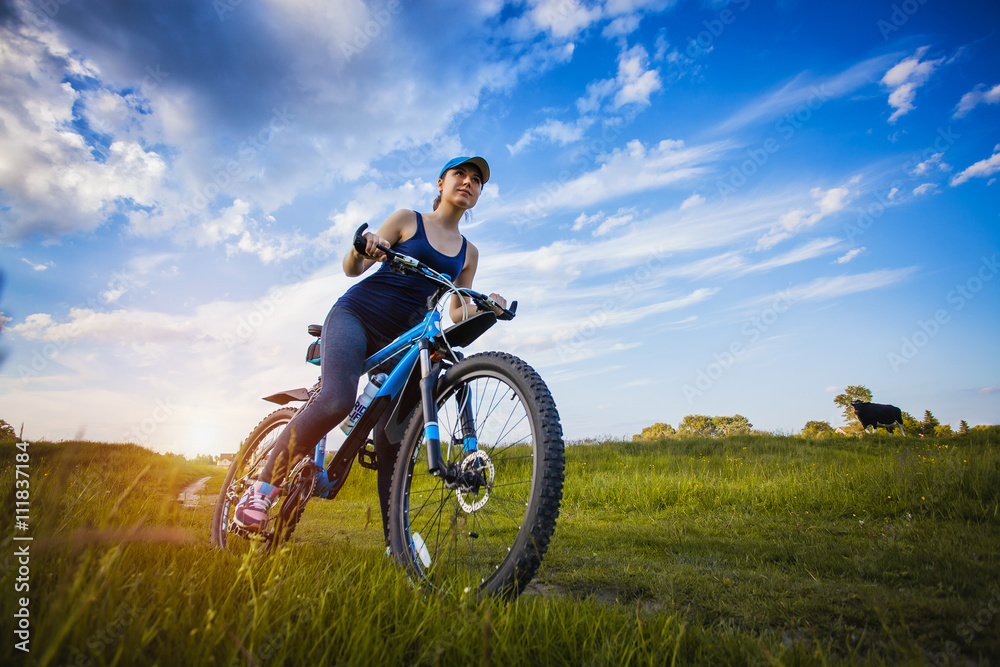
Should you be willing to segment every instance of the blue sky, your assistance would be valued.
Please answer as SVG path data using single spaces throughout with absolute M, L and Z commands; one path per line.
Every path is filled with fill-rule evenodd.
M 1000 6 L 990 2 L 877 2 L 554 0 L 413 3 L 307 0 L 50 3 L 0 2 L 0 265 L 3 269 L 0 416 L 33 438 L 129 441 L 188 455 L 232 450 L 269 408 L 260 396 L 314 382 L 316 371 L 303 362 L 308 323 L 321 322 L 334 299 L 351 284 L 339 267 L 353 229 L 402 207 L 429 211 L 439 167 L 455 155 L 484 155 L 493 174 L 463 231 L 482 251 L 476 287 L 520 301 L 517 320 L 494 327 L 473 349 L 504 349 L 529 361 L 550 384 L 568 438 L 627 436 L 656 421 L 677 425 L 686 414 L 744 415 L 758 428 L 793 434 L 811 419 L 843 423 L 832 399 L 848 385 L 861 384 L 919 419 L 929 409 L 944 423 L 1000 423 L 1000 267 Z

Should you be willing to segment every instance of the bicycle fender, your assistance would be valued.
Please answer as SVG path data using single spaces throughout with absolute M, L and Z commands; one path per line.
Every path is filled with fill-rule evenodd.
M 298 388 L 277 393 L 269 396 L 263 397 L 264 400 L 283 405 L 293 401 L 305 401 L 309 399 L 309 394 L 307 388 Z

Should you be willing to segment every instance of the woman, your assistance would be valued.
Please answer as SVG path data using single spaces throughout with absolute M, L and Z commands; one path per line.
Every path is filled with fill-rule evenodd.
M 414 325 L 426 313 L 426 301 L 437 286 L 419 276 L 394 274 L 385 263 L 376 273 L 351 287 L 332 307 L 322 330 L 322 386 L 319 394 L 287 425 L 279 437 L 257 481 L 239 500 L 233 520 L 248 530 L 259 531 L 280 488 L 270 482 L 283 479 L 290 466 L 312 451 L 322 437 L 340 423 L 353 407 L 364 360 Z M 450 160 L 440 172 L 437 185 L 439 193 L 430 214 L 400 209 L 388 217 L 375 233 L 365 232 L 366 257 L 352 247 L 343 260 L 344 272 L 352 277 L 361 275 L 377 261 L 385 260 L 385 254 L 377 246 L 389 247 L 424 262 L 439 272 L 458 277 L 454 281 L 457 286 L 471 288 L 479 257 L 477 248 L 466 240 L 458 229 L 462 216 L 476 204 L 489 174 L 489 166 L 482 157 L 460 157 Z M 388 531 L 388 495 L 399 443 L 389 443 L 383 431 L 389 412 L 375 428 L 375 443 L 378 462 L 378 484 L 384 531 Z M 463 320 L 463 300 L 452 295 L 449 312 L 455 323 Z M 507 301 L 494 293 L 489 296 L 504 308 Z M 470 301 L 467 311 L 470 316 L 478 311 Z

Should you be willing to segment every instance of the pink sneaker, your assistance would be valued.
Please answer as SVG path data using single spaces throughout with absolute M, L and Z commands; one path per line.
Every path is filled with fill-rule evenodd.
M 267 518 L 267 513 L 274 501 L 280 494 L 280 488 L 264 482 L 257 481 L 239 498 L 234 515 L 234 520 L 236 524 L 247 530 L 256 532 L 261 530 Z

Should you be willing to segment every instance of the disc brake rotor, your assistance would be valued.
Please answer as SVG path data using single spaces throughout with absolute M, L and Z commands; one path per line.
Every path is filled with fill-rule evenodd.
M 495 470 L 494 465 L 486 452 L 479 450 L 469 454 L 462 462 L 460 466 L 461 476 L 464 483 L 455 491 L 459 504 L 466 513 L 471 513 L 480 509 L 488 502 L 495 477 Z

